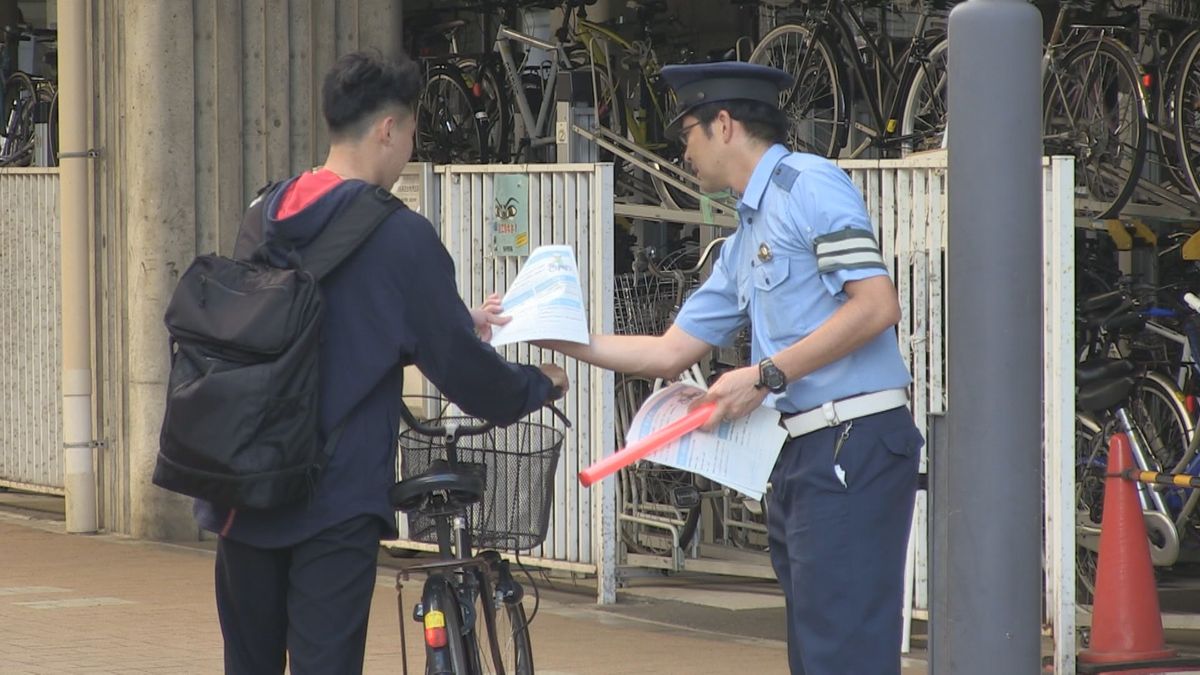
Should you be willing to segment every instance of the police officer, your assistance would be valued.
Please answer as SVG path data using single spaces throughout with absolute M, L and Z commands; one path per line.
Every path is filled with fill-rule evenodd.
M 709 278 L 686 302 L 674 323 L 663 336 L 594 336 L 590 344 L 543 343 L 581 360 L 617 371 L 672 378 L 730 340 L 749 322 L 752 334 L 752 365 L 727 372 L 712 385 L 705 399 L 718 404 L 709 429 L 726 419 L 736 419 L 765 404 L 778 410 L 789 434 L 772 474 L 767 513 L 771 561 L 786 597 L 790 672 L 811 675 L 885 675 L 900 672 L 903 573 L 922 441 L 907 408 L 907 388 L 911 380 L 899 352 L 894 326 L 900 318 L 899 305 L 860 193 L 842 170 L 822 157 L 789 151 L 785 144 L 790 123 L 777 104 L 791 94 L 793 78 L 777 69 L 741 63 L 666 66 L 661 74 L 677 95 L 680 110 L 672 125 L 687 148 L 685 155 L 706 193 L 730 188 L 740 194 L 738 229 L 725 244 Z

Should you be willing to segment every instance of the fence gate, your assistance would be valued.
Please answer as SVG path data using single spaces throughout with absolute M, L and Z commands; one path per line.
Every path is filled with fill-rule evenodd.
M 61 379 L 59 207 L 59 176 L 56 168 L 0 169 L 0 486 L 52 494 L 64 494 L 61 444 Z
M 416 164 L 393 190 L 440 228 L 443 242 L 455 261 L 460 294 L 469 306 L 478 306 L 490 292 L 504 292 L 514 280 L 528 252 L 542 244 L 570 244 L 576 255 L 591 332 L 612 333 L 613 309 L 613 181 L 611 164 L 563 164 L 555 165 L 453 165 L 434 168 Z M 532 365 L 550 360 L 566 368 L 571 385 L 568 395 L 557 404 L 573 422 L 565 440 L 555 480 L 555 498 L 547 540 L 528 558 L 538 565 L 597 575 L 599 601 L 615 602 L 616 540 L 613 528 L 615 509 L 615 480 L 604 481 L 590 488 L 581 488 L 576 474 L 614 447 L 613 374 L 522 343 L 499 349 L 510 360 Z M 521 209 L 520 198 L 513 204 L 508 197 L 527 195 L 527 238 L 511 232 L 509 240 L 524 251 L 519 255 L 497 252 L 493 239 L 493 229 L 500 192 L 506 205 Z M 432 548 L 415 542 L 403 541 L 407 523 L 401 518 L 402 547 Z

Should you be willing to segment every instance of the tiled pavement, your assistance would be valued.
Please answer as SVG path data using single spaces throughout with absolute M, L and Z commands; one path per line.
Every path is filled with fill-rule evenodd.
M 61 523 L 0 509 L 0 674 L 11 675 L 74 673 L 220 673 L 221 644 L 212 595 L 212 554 L 210 549 L 142 542 L 112 535 L 63 535 Z M 786 649 L 780 640 L 747 636 L 746 621 L 766 622 L 777 634 L 775 603 L 749 604 L 758 610 L 720 609 L 662 599 L 630 598 L 614 611 L 597 608 L 588 592 L 545 591 L 533 630 L 537 671 L 541 675 L 704 673 L 786 673 Z M 402 672 L 393 572 L 381 569 L 369 630 L 366 673 Z M 423 672 L 417 625 L 409 623 L 410 672 Z M 923 661 L 906 661 L 905 675 L 926 672 Z M 675 620 L 680 613 L 698 614 L 696 621 Z

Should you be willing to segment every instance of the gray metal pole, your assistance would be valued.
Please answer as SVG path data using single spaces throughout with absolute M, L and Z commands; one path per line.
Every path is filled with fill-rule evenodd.
M 949 24 L 949 200 L 948 269 L 949 403 L 945 446 L 933 459 L 934 507 L 933 613 L 931 617 L 931 669 L 934 674 L 1008 675 L 1040 671 L 1042 287 L 1040 82 L 1041 16 L 1026 0 L 970 0 L 953 9 Z

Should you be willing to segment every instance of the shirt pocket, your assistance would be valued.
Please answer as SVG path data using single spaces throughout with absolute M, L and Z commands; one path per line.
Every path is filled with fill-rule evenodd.
M 794 297 L 789 293 L 790 285 L 786 283 L 790 274 L 790 264 L 787 258 L 775 258 L 771 260 L 755 264 L 752 271 L 753 295 L 753 310 L 751 318 L 752 323 L 758 323 L 772 342 L 795 340 L 803 330 Z

